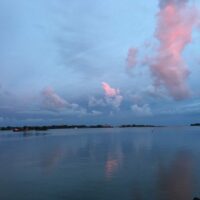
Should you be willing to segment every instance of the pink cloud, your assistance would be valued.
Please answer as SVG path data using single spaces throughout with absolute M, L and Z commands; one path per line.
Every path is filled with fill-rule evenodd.
M 111 105 L 116 108 L 119 108 L 123 100 L 123 98 L 120 94 L 120 90 L 118 89 L 112 88 L 108 83 L 104 82 L 102 82 L 102 87 L 104 91 L 105 95 L 105 99 L 106 103 Z
M 69 114 L 76 114 L 80 116 L 89 114 L 91 114 L 86 111 L 88 110 L 75 103 L 68 102 L 68 101 L 64 99 L 56 93 L 52 87 L 47 87 L 45 88 L 44 88 L 41 94 L 42 96 L 42 102 L 44 107 L 53 111 L 61 111 L 62 113 Z
M 53 88 L 49 87 L 46 87 L 42 92 L 43 99 L 44 99 L 43 103 L 47 106 L 50 107 L 59 108 L 63 108 L 67 106 L 68 104 L 67 102 L 54 91 Z
M 113 97 L 119 94 L 119 92 L 120 94 L 119 89 L 112 88 L 108 83 L 104 82 L 102 82 L 102 86 L 106 96 L 111 97 Z
M 150 64 L 151 70 L 156 79 L 155 83 L 159 85 L 162 84 L 165 86 L 169 93 L 174 99 L 178 100 L 186 98 L 190 95 L 190 91 L 186 83 L 186 81 L 189 75 L 189 71 L 187 65 L 184 60 L 182 56 L 183 51 L 187 45 L 191 42 L 193 29 L 198 23 L 198 14 L 196 9 L 185 4 L 185 1 L 178 1 L 172 0 L 170 1 L 164 1 L 162 7 L 157 16 L 158 20 L 157 27 L 155 35 L 159 42 L 159 46 L 155 56 L 149 60 Z

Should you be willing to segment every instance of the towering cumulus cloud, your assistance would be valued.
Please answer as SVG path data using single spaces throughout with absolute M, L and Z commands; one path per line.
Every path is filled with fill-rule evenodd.
M 156 32 L 155 35 L 159 42 L 159 46 L 157 50 L 156 54 L 151 60 L 150 66 L 153 74 L 156 78 L 156 84 L 163 84 L 167 89 L 171 96 L 172 96 L 177 100 L 183 99 L 189 96 L 190 92 L 187 86 L 186 81 L 189 74 L 189 71 L 187 66 L 183 59 L 182 54 L 185 48 L 191 41 L 193 28 L 197 25 L 198 21 L 198 14 L 195 8 L 189 5 L 188 4 L 187 0 L 160 0 L 160 10 L 157 16 L 158 19 Z
M 105 93 L 105 99 L 107 103 L 115 107 L 115 108 L 119 108 L 119 106 L 120 106 L 123 99 L 123 98 L 120 94 L 120 90 L 118 89 L 112 88 L 108 83 L 102 82 L 102 87 Z

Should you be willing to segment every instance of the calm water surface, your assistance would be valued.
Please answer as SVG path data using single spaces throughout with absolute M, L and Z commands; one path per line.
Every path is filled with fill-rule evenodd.
M 200 196 L 200 127 L 188 127 L 174 128 L 141 128 L 107 129 L 53 130 L 37 133 L 22 133 L 0 132 L 0 200 L 191 200 L 195 196 Z

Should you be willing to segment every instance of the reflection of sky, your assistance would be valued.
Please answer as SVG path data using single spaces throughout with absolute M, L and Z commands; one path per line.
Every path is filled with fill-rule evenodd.
M 151 75 L 147 66 L 139 66 L 131 74 L 127 74 L 126 67 L 126 59 L 129 48 L 141 48 L 139 60 L 153 51 L 143 48 L 149 43 L 155 44 L 154 34 L 156 25 L 156 14 L 159 8 L 158 1 L 153 1 L 148 5 L 145 0 L 138 1 L 134 0 L 110 0 L 106 1 L 78 0 L 55 1 L 51 0 L 35 0 L 31 1 L 21 0 L 0 0 L 0 20 L 1 24 L 0 41 L 0 71 L 0 125 L 19 124 L 80 123 L 126 123 L 143 123 L 184 124 L 194 122 L 199 115 L 199 92 L 198 85 L 200 72 L 198 68 L 199 62 L 199 55 L 197 50 L 199 46 L 199 34 L 196 30 L 193 35 L 193 43 L 183 51 L 191 72 L 188 82 L 192 90 L 192 97 L 181 102 L 176 102 L 166 95 L 155 91 L 152 85 Z M 74 109 L 70 107 L 47 109 L 43 102 L 42 92 L 47 86 L 54 89 L 57 95 L 69 103 L 79 105 Z M 103 81 L 108 82 L 113 88 L 119 88 L 123 97 L 119 110 L 106 102 L 101 85 Z M 90 103 L 93 97 L 100 103 L 90 107 Z M 199 6 L 198 0 L 193 0 L 194 5 Z M 135 100 L 140 99 L 138 104 Z
M 194 128 L 188 129 L 156 128 L 157 133 L 152 133 L 151 128 L 125 129 L 61 130 L 51 131 L 51 134 L 26 137 L 18 136 L 14 136 L 14 140 L 11 136 L 3 136 L 0 141 L 0 186 L 0 198 L 7 196 L 7 200 L 11 194 L 21 199 L 32 193 L 41 195 L 41 197 L 49 197 L 48 200 L 60 198 L 75 199 L 83 198 L 90 199 L 108 199 L 112 197 L 112 199 L 156 199 L 160 200 L 165 199 L 178 200 L 191 199 L 195 196 L 198 196 L 200 182 L 198 170 L 200 165 L 199 152 L 200 154 L 198 129 Z M 34 196 L 30 200 L 34 199 Z

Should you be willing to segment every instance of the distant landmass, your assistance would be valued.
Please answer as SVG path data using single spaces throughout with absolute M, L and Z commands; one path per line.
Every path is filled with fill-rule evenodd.
M 149 125 L 141 125 L 131 124 L 116 126 L 109 125 L 105 124 L 106 125 L 58 125 L 40 126 L 30 126 L 16 127 L 10 126 L 4 127 L 0 127 L 0 130 L 3 131 L 11 131 L 15 132 L 28 131 L 45 131 L 51 129 L 75 129 L 92 128 L 114 128 L 116 127 L 121 128 L 138 127 L 157 127 L 159 126 Z
M 195 124 L 191 124 L 190 126 L 200 126 L 200 123 L 193 123 Z

